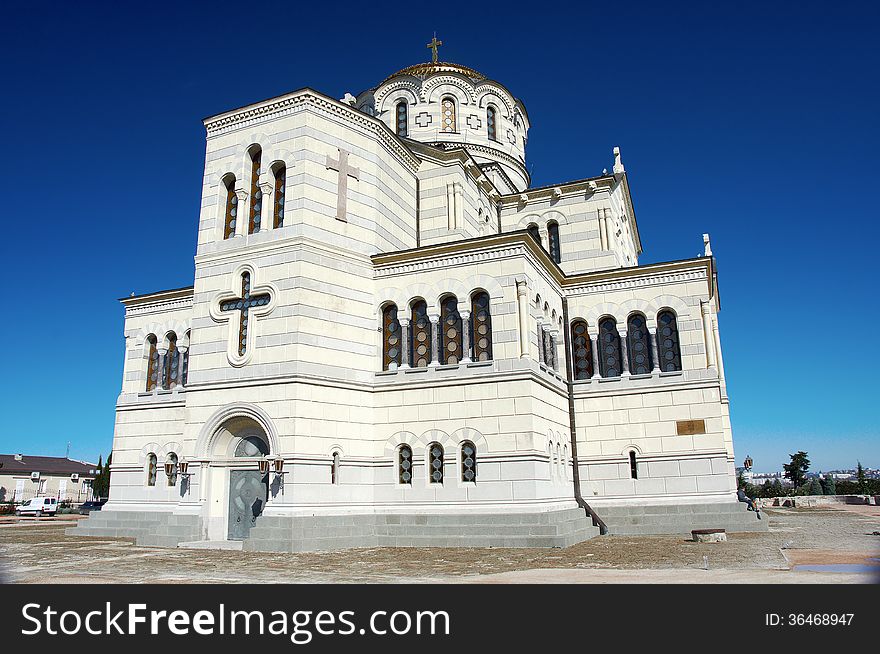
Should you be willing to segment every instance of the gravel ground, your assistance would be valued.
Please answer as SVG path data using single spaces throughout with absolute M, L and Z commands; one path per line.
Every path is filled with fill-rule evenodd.
M 763 511 L 771 529 L 768 533 L 728 534 L 728 543 L 710 544 L 690 542 L 682 536 L 602 536 L 566 549 L 440 548 L 376 548 L 320 553 L 284 554 L 137 547 L 127 540 L 74 537 L 63 534 L 67 524 L 49 520 L 0 524 L 0 563 L 7 581 L 22 583 L 144 583 L 173 583 L 182 580 L 199 583 L 325 582 L 344 583 L 380 582 L 533 581 L 699 581 L 707 562 L 709 571 L 725 571 L 715 579 L 727 583 L 740 579 L 754 582 L 803 581 L 807 573 L 787 572 L 794 563 L 879 563 L 880 547 L 880 511 L 878 507 L 857 511 L 840 508 L 776 509 Z M 811 581 L 842 583 L 871 580 L 867 574 L 808 573 Z M 559 574 L 560 570 L 573 571 L 569 579 Z

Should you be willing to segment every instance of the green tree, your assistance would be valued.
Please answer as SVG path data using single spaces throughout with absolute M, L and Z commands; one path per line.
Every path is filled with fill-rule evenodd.
M 780 479 L 776 477 L 772 484 L 772 489 L 773 497 L 780 497 L 784 495 L 785 491 Z
M 835 480 L 832 474 L 829 473 L 824 477 L 822 481 L 824 493 L 826 495 L 836 495 L 837 493 Z
M 795 454 L 790 454 L 791 462 L 783 465 L 785 478 L 789 479 L 792 483 L 795 489 L 799 489 L 804 483 L 806 479 L 806 473 L 809 469 L 810 463 L 807 453 L 803 451 L 799 451 Z
M 857 462 L 856 481 L 858 488 L 858 494 L 868 494 L 868 486 L 866 474 L 864 469 L 860 461 Z
M 810 483 L 810 487 L 809 494 L 812 495 L 823 495 L 823 489 L 821 484 L 818 478 L 814 477 Z

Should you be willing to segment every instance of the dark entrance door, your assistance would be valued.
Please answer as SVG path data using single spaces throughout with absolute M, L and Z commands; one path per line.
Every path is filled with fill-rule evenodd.
M 263 475 L 259 471 L 245 470 L 230 470 L 229 519 L 228 539 L 233 540 L 242 540 L 246 539 L 258 516 L 263 512 L 268 496 L 268 475 Z

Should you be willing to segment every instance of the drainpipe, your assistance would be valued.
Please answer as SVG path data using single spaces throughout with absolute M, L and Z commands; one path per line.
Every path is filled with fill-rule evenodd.
M 573 372 L 570 327 L 567 298 L 563 295 L 562 302 L 564 329 L 564 338 L 566 369 L 566 380 L 569 416 L 571 445 L 573 468 L 573 483 L 574 497 L 577 503 L 592 520 L 592 524 L 600 528 L 600 534 L 604 535 L 608 533 L 606 524 L 582 497 L 579 473 L 579 464 L 577 450 L 576 427 L 575 407 L 573 395 Z

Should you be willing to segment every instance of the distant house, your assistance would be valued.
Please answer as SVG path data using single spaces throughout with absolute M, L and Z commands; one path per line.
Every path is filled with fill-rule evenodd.
M 57 497 L 59 501 L 70 500 L 76 502 L 85 501 L 91 498 L 91 485 L 96 473 L 96 464 L 72 460 L 62 457 L 33 456 L 20 454 L 6 455 L 0 453 L 0 502 L 22 502 L 37 496 Z

